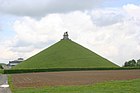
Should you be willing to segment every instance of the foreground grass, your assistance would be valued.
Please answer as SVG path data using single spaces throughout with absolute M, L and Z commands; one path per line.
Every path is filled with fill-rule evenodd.
M 52 87 L 36 88 L 30 88 L 14 89 L 13 87 L 13 93 L 140 93 L 140 79 L 135 79 L 137 80 L 120 81 L 114 81 L 102 83 L 99 83 L 95 85 L 83 86 L 64 86 Z

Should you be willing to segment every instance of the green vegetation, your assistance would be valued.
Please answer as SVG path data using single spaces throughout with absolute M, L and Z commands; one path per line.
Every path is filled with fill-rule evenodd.
M 132 60 L 131 60 L 127 62 L 125 62 L 124 67 L 140 67 L 140 58 L 138 61 L 137 59 L 137 63 L 134 59 Z
M 14 88 L 12 82 L 12 76 L 10 75 L 8 75 L 8 83 L 10 86 L 11 91 L 14 91 Z
M 2 68 L 2 64 L 0 64 L 0 74 L 4 73 L 3 72 Z
M 39 53 L 26 60 L 13 68 L 14 69 L 37 69 L 60 68 L 94 68 L 115 67 L 119 67 L 108 60 L 87 49 L 76 43 L 70 40 L 62 40 L 58 42 L 50 47 Z
M 139 67 L 120 67 L 116 68 L 112 67 L 113 68 L 57 68 L 43 69 L 10 69 L 4 70 L 4 74 L 8 74 L 21 73 L 25 73 L 38 72 L 52 72 L 65 71 L 81 71 L 94 70 L 133 70 L 140 69 Z
M 2 64 L 0 64 L 0 69 L 2 69 Z
M 3 68 L 2 66 L 6 66 L 6 64 L 4 63 L 0 63 L 0 69 L 4 69 Z
M 140 83 L 140 79 L 137 79 L 135 80 L 119 81 L 115 81 L 100 83 L 94 85 L 82 86 L 64 86 L 52 87 L 36 88 L 27 88 L 15 89 L 11 90 L 14 92 L 12 93 L 140 93 L 140 87 L 139 89 Z
M 0 74 L 3 74 L 4 73 L 2 69 L 0 69 Z

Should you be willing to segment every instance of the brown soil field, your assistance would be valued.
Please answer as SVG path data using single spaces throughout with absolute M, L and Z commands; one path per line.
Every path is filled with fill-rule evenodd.
M 34 87 L 38 87 L 49 86 L 71 85 L 86 85 L 95 84 L 95 83 L 108 81 L 115 80 L 126 80 L 140 78 L 140 70 L 95 70 L 93 71 L 72 71 L 56 72 L 48 72 L 34 73 L 18 74 L 13 74 L 12 77 L 12 82 L 15 88 Z

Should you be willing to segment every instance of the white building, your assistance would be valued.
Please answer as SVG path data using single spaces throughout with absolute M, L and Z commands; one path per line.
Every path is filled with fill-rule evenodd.
M 13 61 L 9 61 L 8 66 L 15 66 L 25 60 L 22 58 L 18 58 L 18 59 Z

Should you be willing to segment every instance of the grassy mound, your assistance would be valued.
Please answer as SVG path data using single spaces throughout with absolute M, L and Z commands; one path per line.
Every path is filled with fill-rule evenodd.
M 80 45 L 70 40 L 62 40 L 60 41 L 48 48 L 35 55 L 28 59 L 18 65 L 13 68 L 16 69 L 34 69 L 39 68 L 37 69 L 48 68 L 90 68 L 113 67 L 119 67 L 108 60 L 87 49 Z

